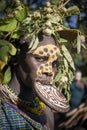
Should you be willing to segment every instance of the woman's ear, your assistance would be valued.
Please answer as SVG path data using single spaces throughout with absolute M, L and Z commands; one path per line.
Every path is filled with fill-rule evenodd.
M 13 66 L 15 66 L 19 64 L 19 59 L 18 61 L 17 57 L 12 57 L 10 64 Z

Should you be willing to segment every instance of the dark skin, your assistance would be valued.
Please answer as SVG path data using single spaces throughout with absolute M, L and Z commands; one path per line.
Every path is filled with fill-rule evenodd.
M 53 76 L 51 72 L 45 71 L 43 71 L 41 76 L 37 75 L 37 71 L 40 66 L 44 63 L 45 66 L 46 64 L 48 59 L 47 56 L 41 56 L 34 54 L 19 54 L 17 60 L 16 58 L 17 62 L 17 65 L 14 65 L 13 68 L 13 77 L 9 84 L 9 85 L 18 96 L 19 97 L 24 100 L 29 101 L 27 102 L 31 102 L 35 99 L 36 95 L 36 94 L 34 90 L 34 84 L 37 80 L 42 81 L 44 82 L 42 83 L 50 84 L 50 80 L 52 76 Z M 54 130 L 54 117 L 53 113 L 49 107 L 46 107 L 45 114 L 45 115 L 47 118 L 47 123 L 46 121 L 45 125 L 52 130 Z M 49 44 L 50 46 L 53 45 L 57 47 L 57 44 L 53 38 L 53 37 L 44 36 L 44 37 L 40 42 L 38 47 L 42 46 L 43 44 L 44 46 Z M 57 71 L 58 59 L 57 57 L 56 60 L 51 63 L 50 66 L 51 67 L 53 72 L 54 72 L 55 75 Z M 44 124 L 44 118 L 45 117 L 41 117 L 40 120 L 42 120 Z M 27 113 L 25 109 L 26 115 Z M 22 109 L 21 106 L 20 109 Z M 39 116 L 37 117 L 39 118 Z
M 19 97 L 23 99 L 31 102 L 35 97 L 36 95 L 33 90 L 33 88 L 35 81 L 39 80 L 40 81 L 47 84 L 50 84 L 50 80 L 52 76 L 53 75 L 49 72 L 43 71 L 45 72 L 43 72 L 41 77 L 36 74 L 37 70 L 42 63 L 46 64 L 47 60 L 47 56 L 42 57 L 40 56 L 37 57 L 35 54 L 27 54 L 25 55 L 19 54 L 18 60 L 18 64 L 19 65 L 15 66 L 15 74 L 9 85 Z M 52 45 L 56 46 L 58 48 L 57 44 L 53 38 L 49 36 L 48 38 L 48 36 L 44 36 L 43 40 L 41 41 L 40 42 L 38 47 L 42 46 L 49 45 L 49 44 Z M 52 61 L 51 65 L 53 73 L 54 71 L 54 75 L 55 75 L 57 71 L 58 58 L 58 56 L 55 61 Z

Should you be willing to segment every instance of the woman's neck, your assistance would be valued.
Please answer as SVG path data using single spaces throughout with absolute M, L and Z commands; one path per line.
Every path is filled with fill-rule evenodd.
M 19 95 L 20 91 L 20 85 L 17 78 L 15 74 L 14 74 L 11 80 L 12 81 L 10 81 L 8 86 L 13 90 L 16 95 Z
M 19 98 L 24 100 L 27 101 L 32 102 L 35 98 L 36 95 L 35 94 L 32 88 L 30 90 L 30 86 L 29 88 L 25 86 L 24 85 L 22 82 L 20 84 L 15 74 L 14 75 L 9 84 L 9 86 L 13 91 Z

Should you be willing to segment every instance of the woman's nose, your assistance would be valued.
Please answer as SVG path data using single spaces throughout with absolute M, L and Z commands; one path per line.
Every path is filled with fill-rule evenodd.
M 42 71 L 42 73 L 44 73 L 50 76 L 52 75 L 52 66 L 50 65 L 46 66 L 45 64 Z
M 41 65 L 39 71 L 38 71 L 40 75 L 42 74 L 46 74 L 48 76 L 52 76 L 53 74 L 52 69 L 52 65 L 48 63 L 46 64 Z

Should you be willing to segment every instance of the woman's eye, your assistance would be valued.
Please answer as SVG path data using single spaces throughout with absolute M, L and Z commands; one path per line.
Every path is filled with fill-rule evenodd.
M 38 61 L 42 62 L 43 60 L 43 58 L 37 58 Z
M 36 60 L 40 62 L 47 61 L 47 57 L 35 57 Z

